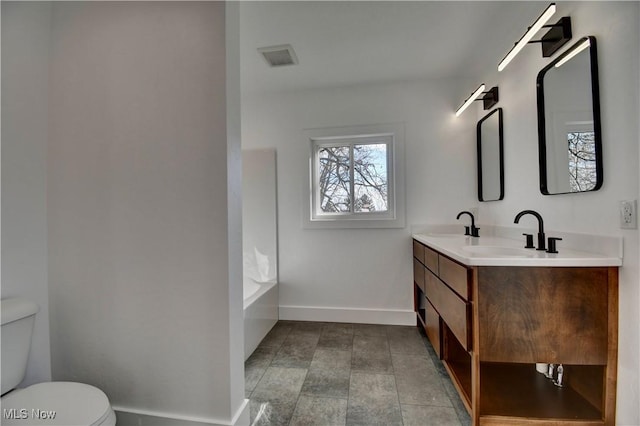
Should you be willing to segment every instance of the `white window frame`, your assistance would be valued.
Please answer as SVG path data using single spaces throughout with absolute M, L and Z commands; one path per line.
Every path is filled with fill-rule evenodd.
M 303 192 L 303 227 L 308 228 L 399 228 L 405 227 L 404 188 L 404 125 L 400 123 L 315 129 L 304 130 L 307 148 L 308 179 Z M 387 183 L 388 187 L 387 202 L 387 211 L 381 212 L 341 212 L 331 213 L 321 212 L 319 207 L 320 197 L 317 181 L 319 170 L 319 164 L 318 153 L 321 148 L 343 146 L 350 146 L 351 151 L 354 145 L 386 143 L 387 147 Z M 350 172 L 353 173 L 353 165 Z M 353 183 L 351 194 L 353 194 Z

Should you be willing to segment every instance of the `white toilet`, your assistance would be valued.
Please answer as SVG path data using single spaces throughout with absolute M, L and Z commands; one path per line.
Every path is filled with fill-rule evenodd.
M 23 379 L 25 374 L 35 316 L 38 311 L 36 304 L 20 297 L 1 300 L 1 358 L 2 362 L 1 381 L 1 393 L 2 417 L 0 421 L 1 425 L 54 425 L 77 426 L 115 426 L 116 417 L 107 397 L 101 390 L 89 385 L 71 382 L 47 382 L 35 384 L 22 389 L 14 389 Z

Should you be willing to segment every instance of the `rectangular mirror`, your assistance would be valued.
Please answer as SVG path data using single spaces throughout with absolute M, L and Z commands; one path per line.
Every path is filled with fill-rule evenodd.
M 573 46 L 538 73 L 537 82 L 539 157 L 540 191 L 546 195 L 594 191 L 600 188 L 603 181 L 602 154 L 598 76 L 596 40 L 590 36 L 581 39 Z
M 477 161 L 478 183 L 478 197 L 479 201 L 493 201 L 502 200 L 504 196 L 504 177 L 503 154 L 503 139 L 502 108 L 497 108 L 480 120 L 477 125 Z

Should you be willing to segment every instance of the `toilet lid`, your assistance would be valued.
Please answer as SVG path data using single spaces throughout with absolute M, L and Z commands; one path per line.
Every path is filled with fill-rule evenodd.
M 2 425 L 52 425 L 81 426 L 100 425 L 112 412 L 108 398 L 101 390 L 89 385 L 71 382 L 46 382 L 33 385 L 23 389 L 17 389 L 2 398 Z

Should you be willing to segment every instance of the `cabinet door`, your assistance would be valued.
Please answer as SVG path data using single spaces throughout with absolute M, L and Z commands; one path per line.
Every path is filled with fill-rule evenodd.
M 422 244 L 417 241 L 413 240 L 413 254 L 414 258 L 418 259 L 421 263 L 424 263 L 424 254 L 425 248 Z
M 427 300 L 425 306 L 426 310 L 425 321 L 425 330 L 426 334 L 434 349 L 440 358 L 441 356 L 441 334 L 440 317 L 431 303 Z
M 425 277 L 425 269 L 423 265 L 415 258 L 413 260 L 414 282 L 424 293 L 425 289 L 425 285 L 424 283 Z
M 479 340 L 478 344 L 481 361 L 530 363 L 539 362 L 585 365 L 603 365 L 607 363 L 609 335 L 608 330 L 609 317 L 608 304 L 608 268 L 528 267 L 479 267 L 478 272 L 478 314 Z
M 439 278 L 450 287 L 461 297 L 466 300 L 469 300 L 470 289 L 469 288 L 469 271 L 466 267 L 451 260 L 443 256 L 439 256 Z
M 437 252 L 425 246 L 424 251 L 424 263 L 427 268 L 431 270 L 434 274 L 438 275 L 439 263 L 439 256 Z
M 471 350 L 471 340 L 469 336 L 470 325 L 470 313 L 469 304 L 462 299 L 453 291 L 448 287 L 437 277 L 429 271 L 425 272 L 425 290 L 427 298 L 443 320 L 451 330 L 462 346 L 467 350 Z

